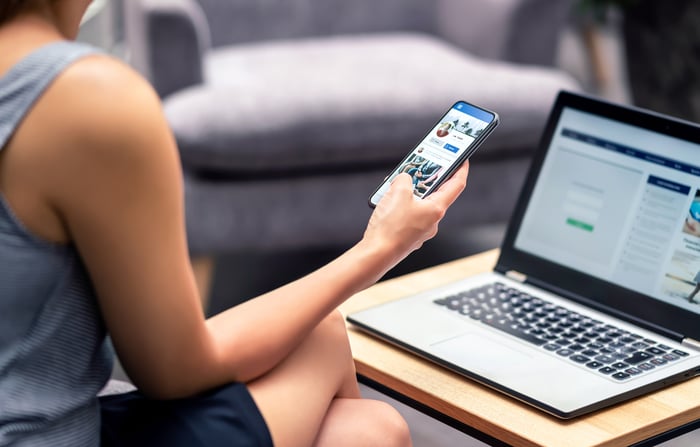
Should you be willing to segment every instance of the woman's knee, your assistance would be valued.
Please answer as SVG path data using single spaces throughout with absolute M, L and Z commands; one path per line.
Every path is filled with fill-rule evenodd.
M 320 431 L 316 438 L 315 447 L 354 447 L 358 446 L 375 447 L 408 447 L 412 445 L 408 425 L 398 411 L 385 402 L 367 399 L 344 399 L 340 398 L 333 401 L 327 413 Z
M 378 425 L 379 435 L 382 439 L 382 445 L 388 447 L 405 447 L 411 445 L 411 433 L 407 422 L 395 408 L 384 402 L 378 402 L 382 409 L 377 413 L 382 415 L 378 420 Z
M 344 316 L 337 310 L 332 312 L 321 321 L 316 329 L 320 336 L 324 338 L 332 341 L 334 345 L 338 348 L 342 347 L 348 356 L 350 356 L 350 346 Z
M 321 321 L 320 326 L 327 326 L 333 330 L 337 330 L 342 332 L 346 332 L 345 320 L 341 312 L 337 310 L 331 312 Z
M 371 400 L 374 407 L 371 412 L 374 425 L 373 430 L 376 443 L 372 445 L 390 447 L 404 447 L 412 445 L 410 431 L 408 424 L 401 414 L 392 406 L 385 402 Z

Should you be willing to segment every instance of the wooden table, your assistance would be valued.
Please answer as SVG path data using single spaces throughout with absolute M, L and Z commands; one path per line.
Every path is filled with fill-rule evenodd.
M 350 339 L 358 375 L 369 384 L 415 407 L 491 444 L 519 446 L 626 446 L 646 441 L 651 445 L 700 426 L 700 377 L 613 407 L 568 421 L 560 420 L 420 358 L 367 335 L 349 325 Z M 354 296 L 340 308 L 344 314 L 492 269 L 498 257 L 498 249 L 434 267 L 382 282 Z

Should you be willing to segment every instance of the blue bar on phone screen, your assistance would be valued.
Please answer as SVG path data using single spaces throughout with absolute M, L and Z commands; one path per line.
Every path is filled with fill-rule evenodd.
M 487 123 L 492 123 L 494 116 L 490 113 L 483 110 L 462 102 L 460 102 L 455 105 L 455 109 L 472 116 L 478 119 Z

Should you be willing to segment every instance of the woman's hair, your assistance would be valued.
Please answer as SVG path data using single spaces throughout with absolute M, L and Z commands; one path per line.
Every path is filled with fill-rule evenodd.
M 35 2 L 35 0 L 0 0 L 0 25 L 6 22 L 12 18 L 25 7 Z

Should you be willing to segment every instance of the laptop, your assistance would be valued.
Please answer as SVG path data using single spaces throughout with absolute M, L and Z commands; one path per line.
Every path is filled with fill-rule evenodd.
M 700 126 L 637 108 L 618 105 L 571 92 L 559 92 L 507 230 L 495 270 L 353 313 L 346 318 L 356 327 L 559 418 L 570 419 L 700 375 L 700 169 Z

